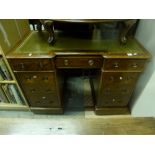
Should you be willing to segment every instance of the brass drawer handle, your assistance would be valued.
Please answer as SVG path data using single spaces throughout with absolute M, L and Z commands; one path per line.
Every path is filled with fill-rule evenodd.
M 40 61 L 39 63 L 39 67 L 42 69 L 43 69 L 43 65 Z
M 26 79 L 27 81 L 32 80 L 32 77 L 30 76 L 28 77 L 26 77 Z
M 64 60 L 64 65 L 67 66 L 69 65 L 67 64 L 69 64 L 67 59 Z
M 33 75 L 33 78 L 36 79 L 38 77 L 35 75 Z
M 115 62 L 113 66 L 115 67 L 113 68 L 118 68 L 119 66 L 117 62 L 116 63 Z
M 114 98 L 111 100 L 114 102 L 117 100 Z
M 133 63 L 132 66 L 133 68 L 137 68 L 138 66 L 138 64 L 137 63 Z
M 46 76 L 47 77 L 43 77 L 42 80 L 44 81 L 48 81 L 48 77 Z
M 88 62 L 89 65 L 92 66 L 94 65 L 94 60 L 90 59 Z
M 118 78 L 121 80 L 123 80 L 123 77 L 121 76 Z
M 31 89 L 32 94 L 33 93 L 37 91 L 35 89 Z
M 46 99 L 45 95 L 44 97 L 43 95 L 42 99 Z
M 21 69 L 24 69 L 24 64 L 22 63 L 20 63 L 21 67 Z

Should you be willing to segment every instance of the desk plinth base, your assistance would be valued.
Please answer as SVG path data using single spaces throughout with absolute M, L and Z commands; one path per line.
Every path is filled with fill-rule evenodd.
M 63 109 L 61 108 L 42 108 L 36 107 L 32 107 L 30 108 L 33 113 L 38 114 L 63 114 Z
M 125 114 L 130 114 L 129 108 L 127 107 L 118 107 L 120 108 L 115 107 L 111 108 L 113 107 L 108 108 L 110 107 L 99 108 L 97 106 L 95 109 L 95 113 L 98 115 L 110 115 Z

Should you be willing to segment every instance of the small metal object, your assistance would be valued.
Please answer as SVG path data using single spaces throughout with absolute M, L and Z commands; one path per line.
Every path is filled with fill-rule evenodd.
M 21 64 L 21 68 L 24 69 L 24 64 L 23 63 L 19 63 Z
M 135 63 L 133 63 L 132 66 L 133 68 L 137 68 L 139 66 Z
M 133 56 L 133 54 L 131 53 L 127 53 L 128 56 Z
M 44 97 L 43 95 L 42 99 L 46 99 L 45 95 Z
M 117 62 L 115 63 L 114 64 L 115 69 L 116 68 L 120 67 L 119 66 Z
M 94 65 L 94 60 L 90 59 L 88 62 L 89 65 L 92 66 Z
M 32 55 L 32 53 L 29 53 L 28 56 L 31 57 Z
M 26 80 L 31 80 L 31 76 L 27 77 L 26 76 Z
M 33 94 L 36 90 L 35 89 L 31 89 L 31 91 Z
M 68 60 L 66 58 L 64 61 L 64 65 L 67 66 L 68 66 Z
M 40 68 L 43 68 L 43 65 L 40 61 L 39 64 Z
M 35 76 L 34 74 L 33 78 L 37 78 L 36 74 Z
M 119 79 L 122 80 L 123 78 L 121 75 Z
M 42 80 L 47 81 L 48 81 L 48 77 L 46 76 L 47 77 L 43 77 Z

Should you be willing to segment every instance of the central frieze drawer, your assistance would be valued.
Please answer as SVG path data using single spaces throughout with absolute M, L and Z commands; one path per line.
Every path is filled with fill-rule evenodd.
M 66 56 L 66 57 L 64 56 L 62 57 L 56 57 L 55 63 L 57 68 L 101 68 L 102 66 L 102 57 L 98 56 Z
M 43 71 L 52 70 L 54 68 L 54 64 L 52 60 L 50 59 L 43 59 L 40 58 L 36 59 L 9 59 L 9 62 L 11 66 L 14 71 Z

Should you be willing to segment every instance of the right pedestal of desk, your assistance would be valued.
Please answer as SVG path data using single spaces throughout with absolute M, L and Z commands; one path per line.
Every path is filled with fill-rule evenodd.
M 101 74 L 99 83 L 98 88 L 98 93 L 97 91 L 95 110 L 96 114 L 100 115 L 113 114 L 127 114 L 130 112 L 128 106 L 129 108 L 129 103 L 133 92 L 140 74 L 143 72 L 145 64 L 147 58 L 143 57 L 130 58 L 130 56 L 128 57 L 122 57 L 120 56 L 119 58 L 115 56 L 116 57 L 109 57 L 104 58 L 103 68 L 101 70 Z

